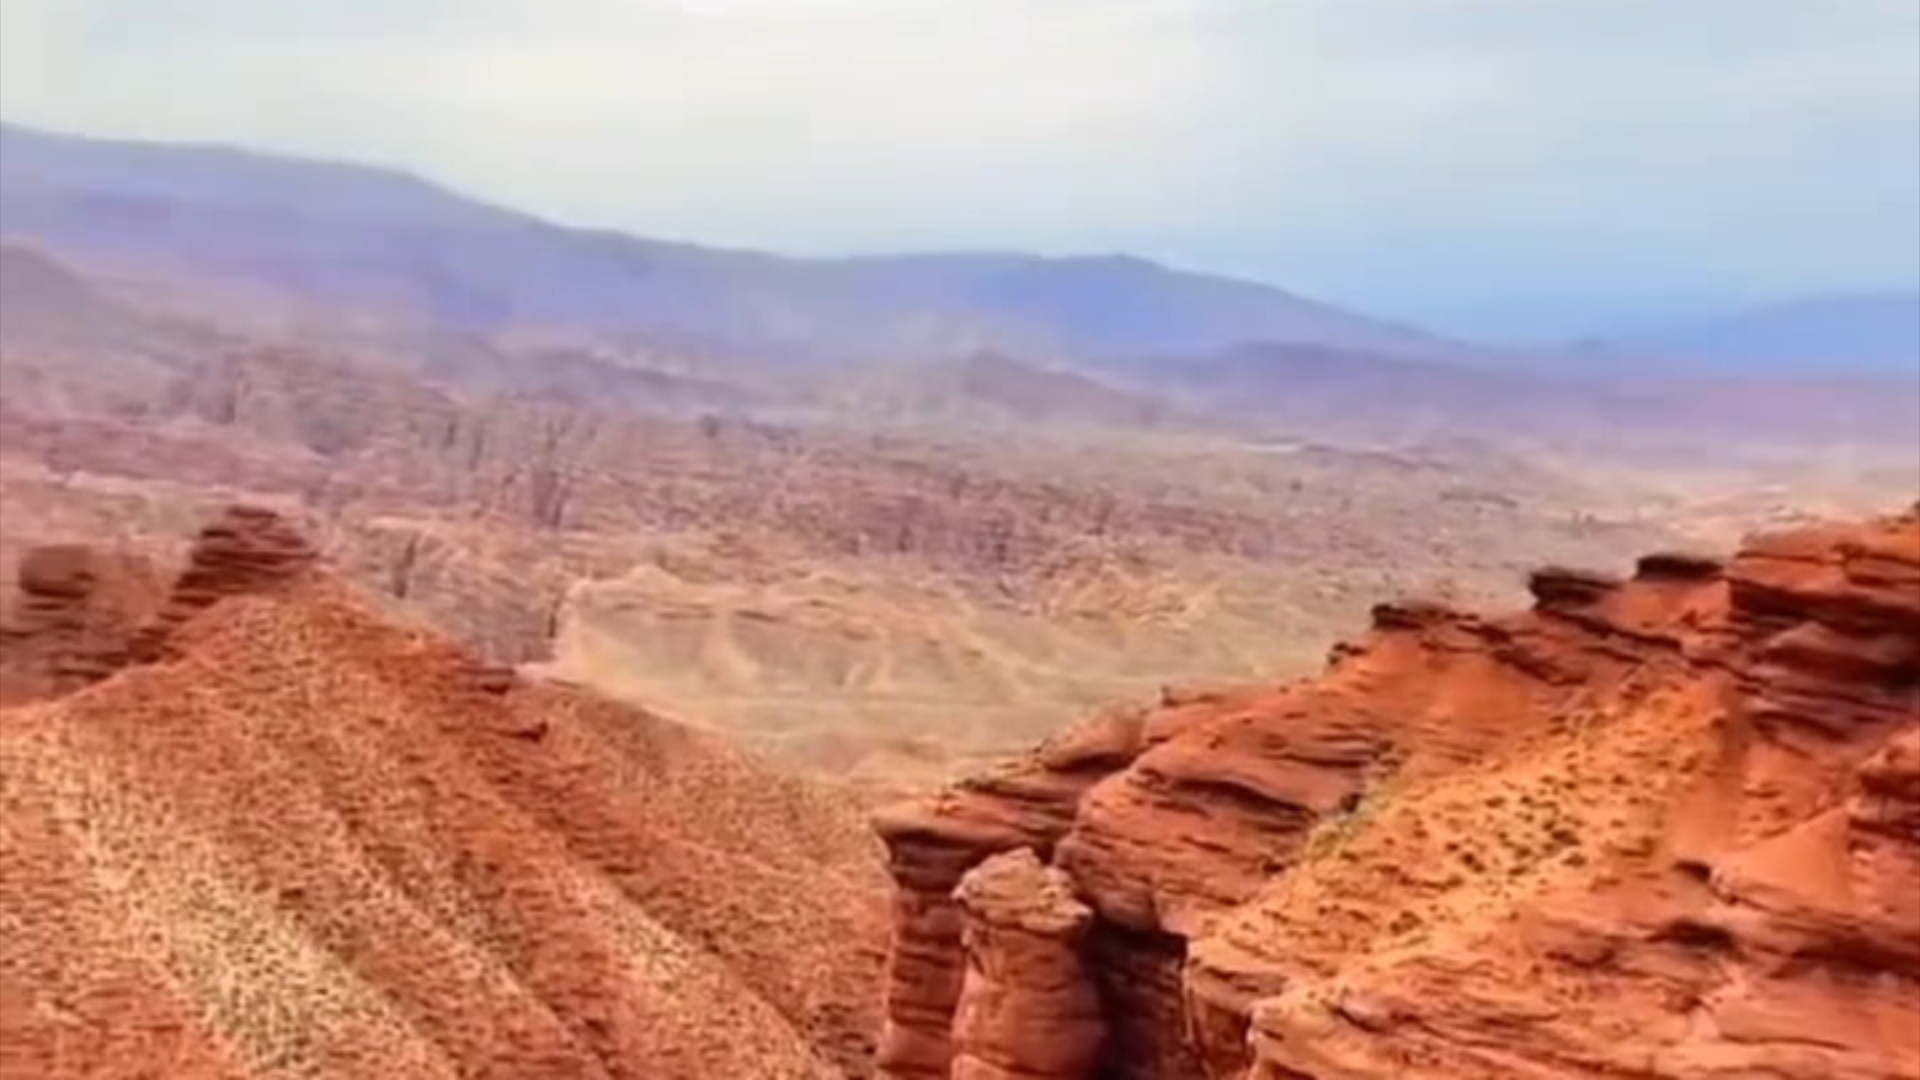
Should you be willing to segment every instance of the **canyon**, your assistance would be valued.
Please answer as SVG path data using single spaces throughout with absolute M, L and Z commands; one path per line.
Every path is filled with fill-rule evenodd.
M 216 148 L 74 139 L 0 125 L 0 862 L 0 1078 L 583 1077 L 670 1080 L 1913 1080 L 1920 1052 L 1920 505 L 1920 406 L 1920 370 L 1572 361 L 1468 344 L 1246 283 L 1125 258 L 963 254 L 807 260 L 562 228 L 397 173 Z
M 1053 406 L 1012 362 L 969 364 L 965 380 L 916 382 L 921 421 L 890 423 L 854 373 L 816 379 L 851 412 L 792 417 L 660 390 L 661 371 L 574 351 L 570 368 L 545 347 L 523 356 L 474 345 L 464 366 L 426 371 L 408 338 L 351 346 L 305 332 L 287 341 L 169 314 L 109 279 L 89 277 L 24 248 L 0 245 L 6 313 L 0 345 L 0 573 L 11 577 L 31 547 L 110 540 L 122 557 L 177 565 L 202 520 L 237 501 L 275 508 L 391 614 L 436 625 L 498 663 L 559 675 L 726 732 L 804 769 L 865 784 L 880 798 L 963 776 L 1108 700 L 1151 698 L 1163 683 L 1268 680 L 1310 673 L 1328 642 L 1376 603 L 1410 592 L 1507 603 L 1534 562 L 1620 567 L 1641 550 L 1684 543 L 1723 545 L 1754 525 L 1867 512 L 1911 488 L 1897 440 L 1866 431 L 1839 447 L 1757 458 L 1576 453 L 1503 437 L 1378 440 L 1263 435 L 1226 424 L 1160 426 L 1126 410 L 1077 411 L 1079 382 L 1046 382 Z M 991 424 L 974 407 L 1009 400 L 1040 410 Z M 520 385 L 528 373 L 586 383 Z M 649 389 L 636 400 L 620 396 L 631 375 Z
M 147 561 L 71 545 L 30 550 L 0 633 L 0 909 L 10 929 L 0 960 L 0 1072 L 10 1076 L 120 1076 L 135 1061 L 173 1076 L 878 1077 L 884 1080 L 1382 1080 L 1387 1077 L 1911 1077 L 1920 1055 L 1920 513 L 1759 535 L 1726 560 L 1679 552 L 1645 555 L 1629 578 L 1551 567 L 1530 576 L 1531 609 L 1485 617 L 1424 600 L 1376 605 L 1367 634 L 1334 647 L 1321 674 L 1280 685 L 1165 690 L 1154 705 L 1113 704 L 953 786 L 873 811 L 854 788 L 792 776 L 716 736 L 560 680 L 521 676 L 432 630 L 391 619 L 274 511 L 236 505 L 205 525 L 169 586 Z

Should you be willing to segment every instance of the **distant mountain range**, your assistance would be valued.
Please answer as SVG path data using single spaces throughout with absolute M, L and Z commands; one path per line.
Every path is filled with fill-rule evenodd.
M 982 352 L 1055 359 L 1208 354 L 1256 342 L 1428 360 L 1554 363 L 1556 357 L 1494 350 L 1309 300 L 1263 284 L 1169 268 L 1131 256 L 1044 257 L 1017 253 L 941 253 L 814 260 L 658 241 L 610 231 L 569 228 L 475 200 L 403 171 L 270 155 L 233 147 L 99 140 L 0 124 L 0 238 L 26 242 L 76 264 L 238 287 L 315 307 L 372 311 L 466 332 L 545 325 L 623 333 L 689 348 L 743 351 L 791 360 L 954 358 Z M 1556 358 L 1614 369 L 1699 368 L 1702 372 L 1920 369 L 1920 292 L 1807 298 L 1684 326 L 1604 335 Z
M 1358 315 L 1247 281 L 1178 271 L 1127 256 L 1047 258 L 1021 254 L 936 254 L 808 260 L 661 242 L 610 232 L 566 228 L 470 199 L 404 172 L 280 157 L 233 148 L 106 141 L 0 125 L 0 234 L 80 263 L 164 272 L 281 291 L 307 302 L 384 309 L 485 332 L 512 325 L 565 325 L 652 335 L 655 339 L 828 358 L 968 354 L 983 348 L 1037 356 L 1204 351 L 1257 339 L 1428 357 L 1468 355 L 1472 348 L 1408 327 Z
M 1830 370 L 1920 370 L 1920 292 L 1878 292 L 1809 297 L 1760 306 L 1721 317 L 1620 335 L 1613 347 L 1683 361 L 1689 366 L 1735 371 Z
M 806 260 L 567 228 L 469 199 L 405 173 L 215 147 L 114 142 L 0 127 L 0 261 L 5 263 L 6 348 L 43 373 L 97 366 L 134 409 L 174 364 L 248 338 L 362 360 L 467 391 L 541 394 L 570 401 L 807 417 L 823 411 L 864 422 L 934 423 L 976 432 L 1006 424 L 1230 432 L 1256 429 L 1386 441 L 1503 432 L 1597 446 L 1634 431 L 1687 432 L 1692 439 L 1904 439 L 1920 425 L 1920 296 L 1836 297 L 1778 306 L 1690 328 L 1529 355 L 1473 345 L 1316 303 L 1261 284 L 1175 270 L 1127 256 L 1048 258 L 1017 254 L 933 254 Z M 295 312 L 286 323 L 253 320 L 255 306 Z

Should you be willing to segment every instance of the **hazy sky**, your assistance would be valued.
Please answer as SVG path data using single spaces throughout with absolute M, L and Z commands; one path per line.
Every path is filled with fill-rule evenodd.
M 0 113 L 18 122 L 97 134 L 221 141 L 407 166 L 472 193 L 571 223 L 605 225 L 656 236 L 815 253 L 933 248 L 1131 251 L 1185 265 L 1245 274 L 1348 305 L 1463 332 L 1515 336 L 1576 334 L 1599 324 L 1813 291 L 1915 287 L 1920 281 L 1920 0 L 148 0 L 0 0 Z

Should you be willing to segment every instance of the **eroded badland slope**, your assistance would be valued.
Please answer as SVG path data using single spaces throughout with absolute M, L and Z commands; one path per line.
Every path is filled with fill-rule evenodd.
M 34 545 L 108 539 L 165 566 L 178 560 L 204 515 L 236 500 L 275 507 L 297 522 L 335 568 L 393 610 L 426 619 L 496 662 L 541 664 L 571 680 L 741 736 L 787 761 L 885 786 L 911 766 L 941 781 L 1023 747 L 1101 701 L 1151 696 L 1159 681 L 1268 679 L 1310 671 L 1332 635 L 1383 596 L 1444 580 L 1470 596 L 1504 593 L 1536 559 L 1609 564 L 1664 541 L 1663 512 L 1624 505 L 1597 516 L 1585 487 L 1491 449 L 1355 451 L 1305 444 L 1253 449 L 1125 435 L 1047 445 L 1036 432 L 963 442 L 715 417 L 659 416 L 525 398 L 481 397 L 294 349 L 185 360 L 134 414 L 98 402 L 99 381 L 70 378 L 56 407 L 18 391 L 28 369 L 67 378 L 59 357 L 9 361 L 0 393 L 0 574 Z
M 884 363 L 815 366 L 573 326 L 504 326 L 484 335 L 413 314 L 264 305 L 187 275 L 152 275 L 7 244 L 0 258 L 0 580 L 35 546 L 110 541 L 117 553 L 176 565 L 204 517 L 235 501 L 273 507 L 295 520 L 333 567 L 396 613 L 428 620 L 492 661 L 525 665 L 720 729 L 780 758 L 888 794 L 925 791 L 1025 746 L 1102 701 L 1150 698 L 1160 682 L 1270 681 L 1311 672 L 1329 640 L 1379 600 L 1421 590 L 1504 604 L 1527 568 L 1541 561 L 1621 567 L 1638 551 L 1719 537 L 1807 513 L 1858 514 L 1914 487 L 1913 440 L 1867 419 L 1913 395 L 1836 386 L 1776 387 L 1761 409 L 1735 385 L 1630 386 L 1633 409 L 1612 394 L 1543 393 L 1537 379 L 1356 353 L 1273 346 L 1146 364 L 1134 389 L 1029 356 L 909 351 Z M 1231 408 L 1195 413 L 1158 391 L 1148 369 L 1201 380 Z
M 1323 676 L 1277 690 L 1170 698 L 1154 709 L 1109 712 L 1061 734 L 1022 761 L 879 817 L 897 887 L 882 1074 L 901 1080 L 1388 1080 L 1619 1078 L 1892 1080 L 1920 1075 L 1920 508 L 1896 519 L 1762 536 L 1726 562 L 1679 555 L 1647 557 L 1629 581 L 1554 569 L 1535 574 L 1533 610 L 1492 619 L 1425 605 L 1380 606 L 1364 640 L 1337 648 Z
M 237 509 L 205 530 L 171 593 L 135 616 L 115 567 L 70 550 L 27 557 L 29 594 L 8 616 L 4 678 L 13 701 L 0 722 L 0 1067 L 6 1077 L 845 1077 L 869 1070 L 884 939 L 884 883 L 878 853 L 856 812 L 836 793 L 780 775 L 711 736 L 560 684 L 529 685 L 433 633 L 387 621 L 320 568 L 302 539 L 271 513 Z

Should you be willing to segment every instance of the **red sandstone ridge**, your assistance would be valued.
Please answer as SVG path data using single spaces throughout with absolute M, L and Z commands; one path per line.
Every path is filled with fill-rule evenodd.
M 131 645 L 132 658 L 143 663 L 165 655 L 173 632 L 202 611 L 228 596 L 267 593 L 296 580 L 315 565 L 316 555 L 300 532 L 271 510 L 251 506 L 234 506 L 203 529 L 190 549 L 187 566 L 176 581 L 167 602 L 154 620 L 142 628 Z
M 560 685 L 534 685 L 478 667 L 465 650 L 430 632 L 392 625 L 319 567 L 286 524 L 261 512 L 235 511 L 207 532 L 168 602 L 134 639 L 145 657 L 68 694 L 0 713 L 0 1077 L 433 1077 L 831 1080 L 869 1074 L 885 925 L 879 857 L 854 807 L 831 791 L 778 774 L 706 733 Z
M 147 560 L 134 556 L 102 553 L 80 544 L 55 544 L 32 549 L 20 562 L 17 591 L 0 622 L 0 705 L 61 696 L 105 678 L 130 663 L 152 662 L 167 655 L 174 632 L 224 597 L 268 593 L 298 580 L 315 565 L 316 555 L 301 534 L 270 509 L 235 505 L 206 526 L 192 543 L 186 567 L 170 587 Z
M 882 1074 L 900 1080 L 983 1075 L 1089 1080 L 1560 1080 L 1564 1078 L 1891 1080 L 1920 1077 L 1920 512 L 1898 518 L 1756 538 L 1726 564 L 1693 556 L 1650 556 L 1629 581 L 1556 569 L 1535 575 L 1532 611 L 1490 619 L 1427 605 L 1381 607 L 1366 638 L 1338 649 L 1321 678 L 1269 691 L 1171 698 L 1152 709 L 1100 716 L 997 772 L 878 817 L 897 887 Z M 1055 1030 L 1102 1040 L 1099 1054 L 1050 1057 Z
M 0 617 L 0 706 L 67 693 L 106 676 L 124 664 L 131 636 L 157 609 L 165 594 L 165 585 L 151 565 L 138 557 L 106 554 L 78 545 L 51 545 L 30 550 L 20 562 L 17 591 Z

